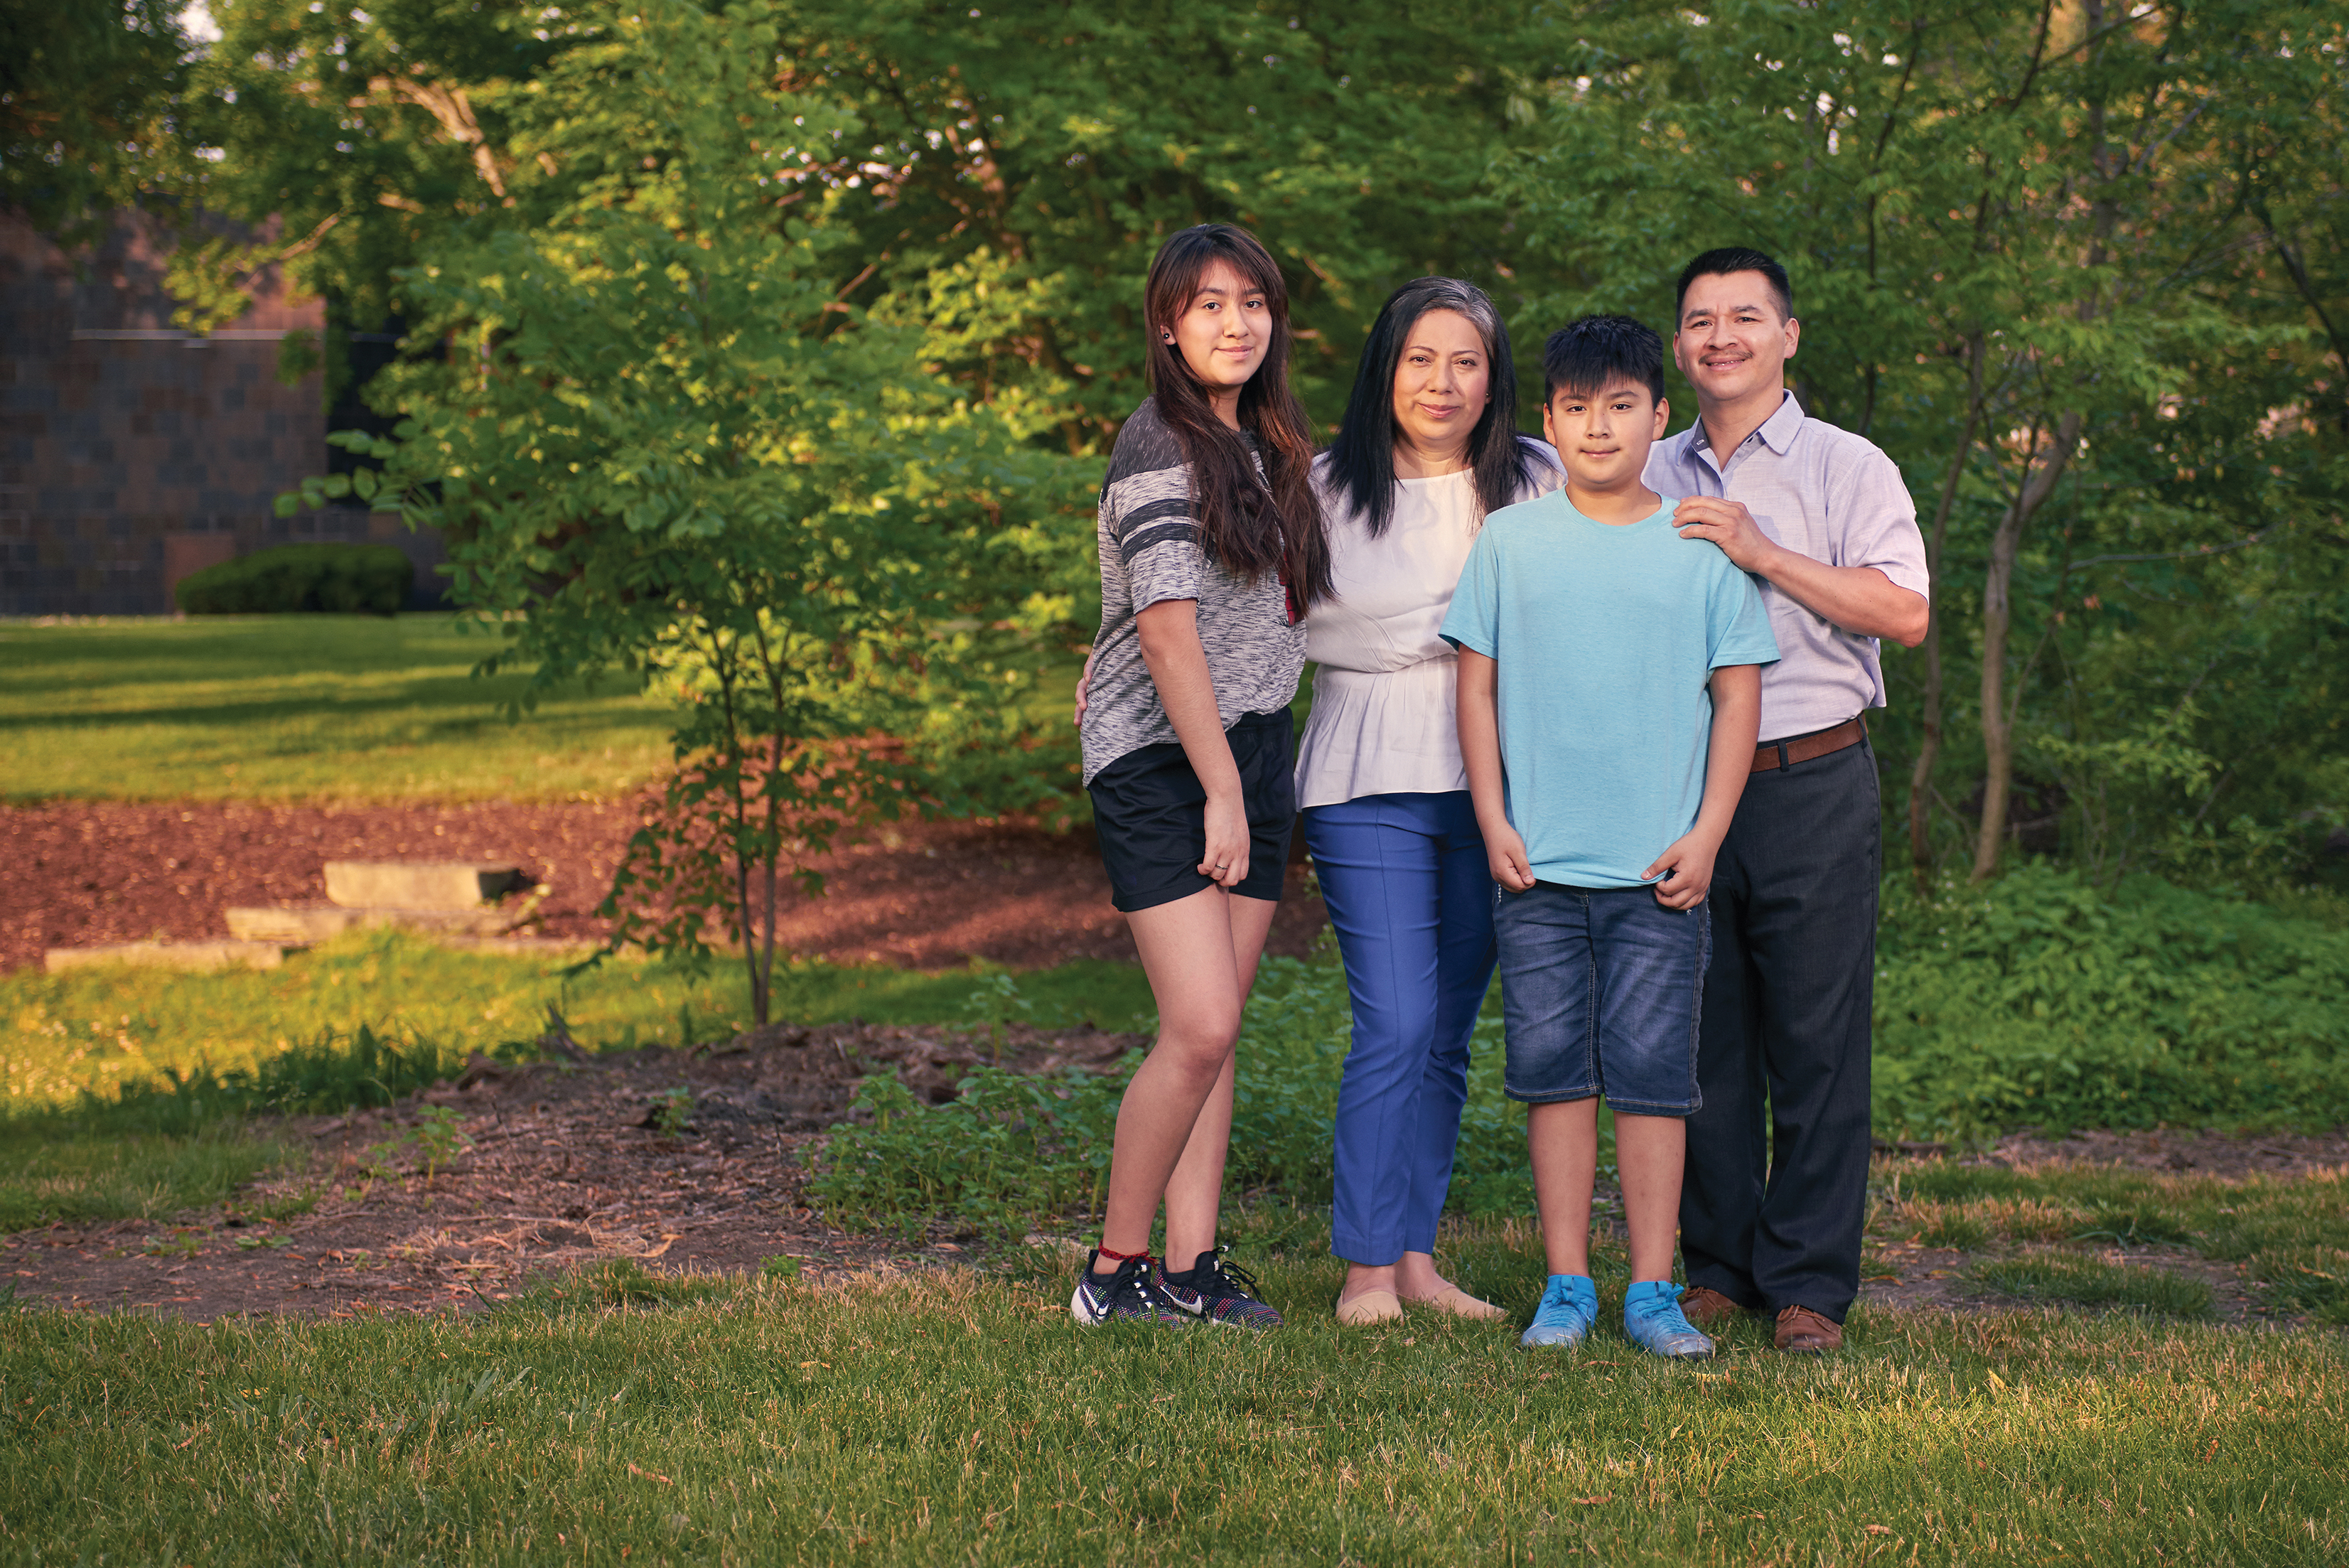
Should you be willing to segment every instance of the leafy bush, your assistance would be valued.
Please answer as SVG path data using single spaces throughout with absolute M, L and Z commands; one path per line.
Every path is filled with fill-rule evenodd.
M 936 1108 L 926 1106 L 893 1075 L 868 1076 L 860 1085 L 851 1111 L 870 1115 L 870 1124 L 843 1126 L 805 1158 L 814 1172 L 808 1186 L 830 1222 L 852 1230 L 894 1230 L 911 1237 L 942 1217 L 994 1236 L 1015 1238 L 1034 1225 L 1098 1206 L 1107 1171 L 1119 1099 L 1132 1063 L 1122 1073 L 1098 1075 L 1073 1070 L 1058 1076 L 1030 1077 L 983 1065 L 962 1081 L 960 1096 Z
M 362 613 L 390 616 L 404 607 L 414 581 L 414 564 L 399 550 L 388 545 L 301 544 L 272 547 L 191 574 L 179 584 L 176 594 L 180 608 L 190 614 Z
M 1971 1137 L 2027 1126 L 2329 1125 L 2349 1118 L 2349 934 L 2259 906 L 2140 879 L 2111 898 L 2067 873 L 2026 867 L 1989 886 L 1920 902 L 1901 878 L 1888 883 L 1876 997 L 1875 1125 L 1885 1135 Z M 812 1192 L 835 1224 L 918 1230 L 939 1216 L 997 1235 L 1098 1209 L 1123 1074 L 1038 1081 L 984 1067 L 965 1081 L 964 1098 L 932 1109 L 891 1078 L 868 1080 L 859 1096 L 874 1125 L 842 1128 L 812 1162 Z M 1330 1127 L 1350 1026 L 1344 975 L 1336 965 L 1268 959 L 1248 1007 L 1240 1049 L 1228 1180 L 1236 1192 L 1275 1192 L 1299 1205 L 1327 1205 L 1331 1194 Z M 1532 1211 L 1520 1112 L 1500 1091 L 1503 1034 L 1495 989 L 1478 1024 L 1449 1207 L 1464 1215 Z
M 892 1077 L 869 1078 L 854 1103 L 873 1122 L 838 1128 L 821 1150 L 810 1150 L 810 1191 L 832 1222 L 849 1229 L 885 1228 L 914 1235 L 938 1217 L 1002 1239 L 1098 1209 L 1108 1168 L 1118 1104 L 1136 1054 L 1116 1073 L 1033 1079 L 984 1065 L 963 1080 L 960 1098 L 932 1108 Z M 1330 1140 L 1337 1087 L 1349 1042 L 1350 1016 L 1343 971 L 1334 965 L 1267 959 L 1248 1007 L 1240 1048 L 1227 1180 L 1237 1191 L 1275 1192 L 1299 1205 L 1327 1205 L 1331 1196 Z M 1490 1006 L 1480 1023 L 1453 1191 L 1454 1206 L 1469 1212 L 1523 1212 L 1531 1203 L 1518 1111 L 1500 1095 L 1499 1019 Z
M 2137 877 L 2109 897 L 2075 874 L 2030 865 L 1977 889 L 1943 888 L 1932 902 L 1921 901 L 1899 878 L 1888 882 L 1876 994 L 1875 1127 L 1885 1135 L 1974 1136 L 2033 1124 L 2048 1127 L 2230 1125 L 2330 1126 L 2349 1119 L 2349 934 L 2262 906 Z

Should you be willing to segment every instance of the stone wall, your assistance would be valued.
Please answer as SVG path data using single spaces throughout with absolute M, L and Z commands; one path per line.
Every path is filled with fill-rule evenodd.
M 316 374 L 290 386 L 276 374 L 282 340 L 291 332 L 319 330 L 324 312 L 318 301 L 291 303 L 274 286 L 232 327 L 200 339 L 171 327 L 165 243 L 145 217 L 127 213 L 79 265 L 13 216 L 0 212 L 0 616 L 169 613 L 171 587 L 188 571 L 276 543 L 374 540 L 398 545 L 419 562 L 419 601 L 437 598 L 438 537 L 411 535 L 395 517 L 348 507 L 276 517 L 274 497 L 329 468 L 323 388 Z

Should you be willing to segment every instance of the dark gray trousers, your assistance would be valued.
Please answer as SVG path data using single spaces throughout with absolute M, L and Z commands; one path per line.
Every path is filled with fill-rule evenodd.
M 1719 856 L 1711 891 L 1713 948 L 1702 1006 L 1698 1060 L 1702 1107 L 1689 1120 L 1687 1165 L 1680 1215 L 1687 1282 L 1773 1314 L 1797 1303 L 1841 1323 L 1857 1293 L 1870 1151 L 1870 1012 L 1881 853 L 1879 790 L 1872 749 L 1866 741 L 1826 756 L 1752 774 Z

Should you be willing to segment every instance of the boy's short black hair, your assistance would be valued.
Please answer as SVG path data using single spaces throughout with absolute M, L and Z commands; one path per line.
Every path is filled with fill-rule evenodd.
M 1791 285 L 1785 268 L 1767 254 L 1751 247 L 1735 246 L 1713 249 L 1697 256 L 1682 271 L 1677 283 L 1674 324 L 1677 332 L 1687 291 L 1695 279 L 1708 275 L 1725 275 L 1746 271 L 1757 271 L 1764 276 L 1775 296 L 1782 320 L 1793 320 Z
M 1651 328 L 1628 316 L 1585 316 L 1550 335 L 1544 347 L 1545 407 L 1553 402 L 1561 390 L 1587 396 L 1598 394 L 1619 377 L 1648 387 L 1653 402 L 1661 402 L 1664 395 L 1662 340 Z

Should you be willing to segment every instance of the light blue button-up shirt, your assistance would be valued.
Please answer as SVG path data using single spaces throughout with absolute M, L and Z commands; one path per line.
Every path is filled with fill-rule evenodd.
M 1709 446 L 1702 421 L 1654 446 L 1642 476 L 1646 486 L 1664 496 L 1722 496 L 1745 504 L 1764 534 L 1781 545 L 1830 566 L 1878 568 L 1896 586 L 1929 594 L 1925 552 L 1913 503 L 1896 463 L 1867 440 L 1806 415 L 1790 390 L 1775 413 L 1723 461 Z M 1779 662 L 1763 668 L 1760 736 L 1764 742 L 1830 728 L 1886 701 L 1878 639 L 1840 629 L 1763 579 L 1756 577 L 1780 652 Z

